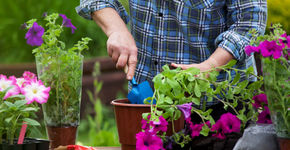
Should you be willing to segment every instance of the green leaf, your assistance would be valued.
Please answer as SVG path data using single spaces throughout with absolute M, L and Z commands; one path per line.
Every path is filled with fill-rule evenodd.
M 202 130 L 201 129 L 200 134 L 204 136 L 208 136 L 208 134 L 210 130 L 210 129 L 207 125 L 203 125 Z
M 232 60 L 222 67 L 229 68 L 233 67 L 236 63 L 237 61 L 233 59 L 234 60 Z
M 200 69 L 192 67 L 183 71 L 186 73 L 190 73 L 192 76 L 197 75 L 200 73 Z
M 21 111 L 26 112 L 32 111 L 37 112 L 38 110 L 38 108 L 29 107 L 24 109 Z
M 7 101 L 3 102 L 9 107 L 15 107 L 13 103 Z
M 198 84 L 197 83 L 196 81 L 195 83 L 194 92 L 197 97 L 200 97 L 201 95 L 200 89 Z
M 28 118 L 24 118 L 23 121 L 27 122 L 28 125 L 35 126 L 40 126 L 40 125 L 36 120 Z
M 11 116 L 7 118 L 6 117 L 5 122 L 7 122 L 9 125 L 10 122 L 14 117 L 15 116 Z
M 27 101 L 25 100 L 19 100 L 15 102 L 14 105 L 18 108 L 19 108 L 24 105 L 26 105 Z
M 197 105 L 200 105 L 200 99 L 195 97 L 192 97 L 191 99 L 191 103 L 192 102 Z
M 240 78 L 240 74 L 238 72 L 235 76 L 234 80 L 232 82 L 233 86 L 234 85 L 239 82 Z
M 181 111 L 179 110 L 177 110 L 174 115 L 174 120 L 178 120 L 179 119 L 181 115 Z
M 171 98 L 167 96 L 168 97 L 165 97 L 164 101 L 168 104 L 173 104 L 173 102 Z
M 143 119 L 147 120 L 150 113 L 143 113 L 142 116 Z

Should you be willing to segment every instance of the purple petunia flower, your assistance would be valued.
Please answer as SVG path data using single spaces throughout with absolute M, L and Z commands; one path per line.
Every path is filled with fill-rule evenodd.
M 230 113 L 225 113 L 227 114 L 223 114 L 217 122 L 212 126 L 211 131 L 216 131 L 216 133 L 212 135 L 217 138 L 224 139 L 225 137 L 224 133 L 240 132 L 240 125 L 241 123 L 239 119 L 234 115 Z
M 262 94 L 257 95 L 253 97 L 253 100 L 256 102 L 252 105 L 256 108 L 258 108 L 263 106 L 267 104 L 268 104 L 267 98 L 266 94 L 262 93 Z
M 154 127 L 153 128 L 153 131 L 156 132 L 163 131 L 161 132 L 166 132 L 167 131 L 167 127 L 168 123 L 164 118 L 163 116 L 160 116 L 159 119 L 158 123 L 157 121 L 150 121 L 150 126 Z
M 38 22 L 34 22 L 33 25 L 28 31 L 25 36 L 25 39 L 27 39 L 27 44 L 31 45 L 32 46 L 41 46 L 43 42 L 42 36 L 44 33 L 44 28 L 41 26 L 36 23 Z
M 273 56 L 274 59 L 277 59 L 281 57 L 283 49 L 282 50 L 282 46 L 279 45 L 275 42 L 277 41 L 268 41 L 266 40 L 262 42 L 259 47 L 260 47 L 262 56 L 265 57 Z
M 70 19 L 68 18 L 67 17 L 67 16 L 63 14 L 59 14 L 59 17 L 60 15 L 63 19 L 62 25 L 65 27 L 71 28 L 72 33 L 74 33 L 74 30 L 76 30 L 76 27 L 72 24 Z
M 251 46 L 249 45 L 245 47 L 245 52 L 249 57 L 251 54 L 251 53 L 255 52 L 259 53 L 260 49 L 259 47 Z
M 146 131 L 144 132 L 140 132 L 136 134 L 136 150 L 160 150 L 160 149 L 164 150 L 163 145 L 162 139 L 156 135 L 157 134 L 150 132 Z
M 271 121 L 269 108 L 266 106 L 264 107 L 264 111 L 263 111 L 258 115 L 258 119 L 257 123 L 272 124 L 272 121 Z
M 177 105 L 177 107 L 178 109 L 183 112 L 185 119 L 186 120 L 188 118 L 190 118 L 192 106 L 191 107 L 192 103 L 185 103 L 187 104 Z

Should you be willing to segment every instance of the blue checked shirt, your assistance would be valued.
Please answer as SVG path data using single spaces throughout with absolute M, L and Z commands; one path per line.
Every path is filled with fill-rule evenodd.
M 146 80 L 152 83 L 153 77 L 161 71 L 163 65 L 172 63 L 183 64 L 201 63 L 210 57 L 217 47 L 220 47 L 231 53 L 238 62 L 235 68 L 244 69 L 250 66 L 256 66 L 252 55 L 250 58 L 245 55 L 244 48 L 252 38 L 249 32 L 253 28 L 263 35 L 266 26 L 267 10 L 267 4 L 266 0 L 129 0 L 130 12 L 129 17 L 121 3 L 116 0 L 80 0 L 80 5 L 76 9 L 79 15 L 87 19 L 91 19 L 91 13 L 98 10 L 109 7 L 114 8 L 119 14 L 126 24 L 130 21 L 130 28 L 138 49 L 138 62 L 135 75 L 136 80 L 140 83 Z M 221 72 L 218 78 L 219 82 L 228 78 L 225 72 Z M 207 106 L 219 103 L 215 100 L 212 102 L 208 102 Z M 233 71 L 232 76 L 235 76 Z

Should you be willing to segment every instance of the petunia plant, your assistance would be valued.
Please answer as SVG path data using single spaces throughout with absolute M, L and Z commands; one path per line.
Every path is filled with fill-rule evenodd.
M 271 116 L 276 128 L 277 135 L 280 137 L 289 138 L 290 136 L 290 98 L 290 36 L 282 29 L 280 24 L 274 24 L 270 29 L 270 34 L 264 36 L 260 36 L 255 40 L 252 41 L 250 46 L 246 47 L 245 51 L 248 55 L 255 54 L 261 59 L 262 63 L 262 70 L 264 78 L 265 91 L 266 95 L 258 97 L 263 100 L 264 103 L 266 98 L 268 100 L 268 107 L 266 106 L 260 116 L 259 122 L 263 122 L 270 123 L 270 119 L 262 119 L 268 116 L 270 110 Z M 256 36 L 256 32 L 253 29 L 252 34 Z M 260 107 L 260 104 L 255 106 Z
M 163 66 L 163 72 L 155 76 L 153 80 L 155 89 L 153 97 L 147 99 L 143 102 L 148 104 L 153 99 L 157 100 L 155 105 L 151 104 L 151 113 L 143 113 L 142 127 L 142 131 L 136 135 L 136 148 L 141 150 L 156 147 L 159 149 L 173 149 L 172 145 L 179 145 L 182 147 L 193 139 L 199 136 L 212 136 L 221 139 L 225 139 L 227 135 L 236 132 L 243 132 L 248 122 L 257 120 L 258 113 L 253 106 L 254 103 L 253 96 L 257 95 L 261 93 L 262 80 L 263 78 L 256 75 L 252 67 L 244 70 L 235 69 L 236 60 L 232 60 L 226 65 L 221 67 L 213 68 L 207 71 L 203 72 L 196 68 L 191 68 L 186 70 L 182 70 L 179 68 L 172 70 L 167 65 Z M 210 113 L 214 110 L 206 108 L 206 101 L 210 102 L 214 100 L 214 99 L 223 104 L 225 110 L 232 110 L 227 113 L 223 114 L 218 120 L 214 120 Z M 174 127 L 174 121 L 180 118 L 183 114 L 185 121 L 185 129 L 179 132 L 175 132 Z M 228 79 L 223 81 L 218 81 L 217 79 L 220 71 L 226 72 Z M 172 124 L 173 135 L 167 138 L 166 133 L 168 124 Z M 192 113 L 200 117 L 201 122 L 192 122 L 191 117 Z M 254 76 L 257 78 L 257 82 L 249 82 L 245 77 Z M 152 139 L 156 139 L 153 143 Z M 232 79 L 233 73 L 235 75 Z
M 47 102 L 49 95 L 50 88 L 43 85 L 42 81 L 37 79 L 34 73 L 28 72 L 24 72 L 22 77 L 18 78 L 14 76 L 7 77 L 7 76 L 0 74 L 0 145 L 3 141 L 4 136 L 6 143 L 13 144 L 14 139 L 19 133 L 21 127 L 23 123 L 32 126 L 39 126 L 40 124 L 35 120 L 33 120 L 37 117 L 35 114 L 39 109 L 37 104 L 43 104 Z
M 39 78 L 43 81 L 45 85 L 51 87 L 50 98 L 51 100 L 43 106 L 44 116 L 46 125 L 56 127 L 77 126 L 79 122 L 79 114 L 81 93 L 82 81 L 82 73 L 83 57 L 81 54 L 82 51 L 88 49 L 87 43 L 92 39 L 87 38 L 83 38 L 71 48 L 67 48 L 65 42 L 61 41 L 61 34 L 66 28 L 71 29 L 71 33 L 75 32 L 76 28 L 68 17 L 63 14 L 51 13 L 53 14 L 45 14 L 44 17 L 45 26 L 44 27 L 37 23 L 37 19 L 33 19 L 26 22 L 26 28 L 28 31 L 26 34 L 27 44 L 34 46 L 38 46 L 32 51 L 36 58 L 37 70 Z

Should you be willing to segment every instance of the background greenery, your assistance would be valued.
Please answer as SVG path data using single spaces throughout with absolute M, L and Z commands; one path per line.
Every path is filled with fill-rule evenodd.
M 32 18 L 40 18 L 44 12 L 56 12 L 65 14 L 72 19 L 72 23 L 77 27 L 77 31 L 72 35 L 68 29 L 63 37 L 68 46 L 70 46 L 81 38 L 87 36 L 93 39 L 93 42 L 90 42 L 90 50 L 85 53 L 85 58 L 89 58 L 97 56 L 106 56 L 106 42 L 107 38 L 98 26 L 92 21 L 86 20 L 76 14 L 75 7 L 79 5 L 79 0 L 32 0 L 0 0 L 0 57 L 1 55 L 0 63 L 7 63 L 32 62 L 34 61 L 34 57 L 31 53 L 32 47 L 26 44 L 24 37 L 26 32 L 20 29 L 20 25 L 26 21 Z M 289 34 L 290 32 L 290 13 L 288 13 L 288 8 L 290 5 L 290 0 L 268 0 L 268 8 L 269 12 L 268 21 L 268 27 L 271 22 L 276 23 L 280 22 L 284 27 Z M 128 10 L 128 0 L 120 0 L 127 10 Z
M 24 39 L 26 31 L 20 29 L 21 24 L 33 18 L 41 18 L 43 13 L 46 12 L 50 13 L 54 12 L 66 14 L 72 21 L 72 23 L 78 28 L 73 35 L 70 30 L 71 29 L 67 29 L 63 37 L 63 38 L 69 48 L 82 37 L 88 36 L 94 40 L 89 44 L 90 50 L 85 52 L 85 57 L 87 58 L 95 56 L 101 56 L 106 55 L 106 42 L 107 38 L 98 26 L 92 21 L 86 20 L 79 16 L 75 11 L 75 7 L 79 5 L 79 0 L 15 0 L 0 0 L 0 57 L 1 55 L 0 63 L 9 63 L 30 62 L 34 62 L 34 57 L 30 51 L 34 48 L 26 44 L 26 40 Z

